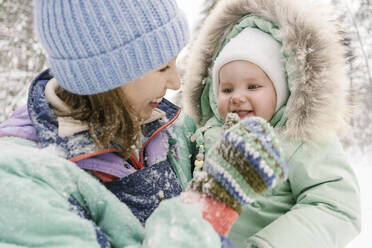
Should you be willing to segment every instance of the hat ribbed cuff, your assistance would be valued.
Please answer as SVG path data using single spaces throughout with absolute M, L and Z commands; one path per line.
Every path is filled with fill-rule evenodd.
M 132 41 L 109 52 L 92 57 L 77 59 L 59 59 L 49 58 L 49 63 L 53 74 L 62 88 L 70 92 L 81 95 L 89 95 L 104 92 L 116 88 L 141 76 L 167 63 L 178 55 L 178 54 L 187 43 L 188 39 L 188 34 L 182 30 L 187 30 L 187 22 L 183 13 L 180 13 L 164 25 Z

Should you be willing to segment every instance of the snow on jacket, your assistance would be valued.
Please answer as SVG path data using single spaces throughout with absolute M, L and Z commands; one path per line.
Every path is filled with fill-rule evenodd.
M 228 238 L 238 247 L 267 248 L 345 247 L 360 231 L 361 225 L 359 189 L 355 175 L 347 160 L 339 139 L 346 129 L 349 109 L 347 82 L 344 69 L 344 49 L 340 41 L 338 24 L 334 16 L 330 15 L 329 9 L 317 1 L 277 0 L 221 0 L 206 20 L 197 38 L 192 45 L 187 64 L 183 87 L 183 107 L 197 122 L 199 126 L 209 127 L 204 134 L 204 143 L 206 151 L 215 143 L 219 136 L 222 123 L 218 113 L 211 83 L 211 70 L 215 54 L 221 49 L 221 44 L 247 26 L 258 28 L 280 40 L 286 60 L 285 66 L 290 88 L 290 96 L 281 120 L 274 125 L 280 138 L 284 156 L 290 167 L 288 180 L 265 193 L 253 204 L 243 208 L 242 214 L 232 228 Z
M 2 247 L 13 244 L 21 246 L 48 247 L 156 247 L 155 242 L 162 243 L 162 247 L 173 247 L 174 243 L 170 242 L 164 243 L 164 239 L 155 232 L 145 231 L 156 227 L 157 223 L 142 225 L 162 200 L 179 195 L 191 178 L 192 147 L 188 137 L 195 131 L 195 124 L 189 117 L 184 115 L 178 107 L 164 99 L 159 106 L 166 114 L 166 119 L 160 119 L 147 124 L 144 135 L 147 139 L 141 149 L 139 162 L 133 157 L 130 162 L 124 161 L 114 153 L 119 150 L 114 148 L 98 150 L 86 130 L 66 137 L 58 137 L 58 123 L 45 95 L 45 86 L 52 77 L 48 70 L 40 74 L 31 84 L 27 107 L 17 110 L 11 118 L 0 126 L 0 185 L 2 189 L 0 195 L 0 243 Z M 193 238 L 183 241 L 183 247 L 195 246 L 200 243 L 208 247 L 221 247 L 221 239 L 209 224 L 203 220 L 198 210 L 189 205 L 181 214 L 195 216 L 198 222 L 197 226 L 189 227 L 189 231 L 198 233 Z M 117 170 L 123 168 L 121 173 L 125 176 L 109 182 L 101 182 L 91 175 L 95 172 L 110 174 L 110 170 Z M 143 169 L 131 171 L 136 164 L 144 165 Z M 169 227 L 168 232 L 174 231 Z M 125 166 L 132 169 L 125 170 Z M 188 230 L 186 224 L 184 232 Z M 88 173 L 82 169 L 93 172 Z

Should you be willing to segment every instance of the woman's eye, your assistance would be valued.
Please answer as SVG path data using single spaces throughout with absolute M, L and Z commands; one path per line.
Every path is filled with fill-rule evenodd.
M 232 91 L 232 89 L 230 88 L 226 88 L 221 91 L 224 93 L 231 93 Z
M 168 65 L 163 68 L 158 71 L 163 72 L 170 68 L 170 66 Z
M 257 85 L 250 85 L 249 84 L 248 89 L 256 89 L 260 87 Z

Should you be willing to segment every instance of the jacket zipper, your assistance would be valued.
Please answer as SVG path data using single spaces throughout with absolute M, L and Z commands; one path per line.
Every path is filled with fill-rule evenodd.
M 181 109 L 179 108 L 177 113 L 172 119 L 172 120 L 167 123 L 156 130 L 146 141 L 142 146 L 141 148 L 140 155 L 140 161 L 137 160 L 135 156 L 131 155 L 130 158 L 132 162 L 137 170 L 145 168 L 144 167 L 144 160 L 143 158 L 144 154 L 144 150 L 147 145 L 151 140 L 154 137 L 161 131 L 167 127 L 175 121 L 179 116 L 181 112 Z

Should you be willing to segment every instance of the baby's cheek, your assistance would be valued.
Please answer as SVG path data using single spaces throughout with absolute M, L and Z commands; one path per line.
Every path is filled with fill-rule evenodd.
M 225 104 L 221 102 L 219 102 L 218 105 L 218 111 L 222 119 L 225 120 L 226 116 L 228 112 L 228 107 L 227 103 Z

